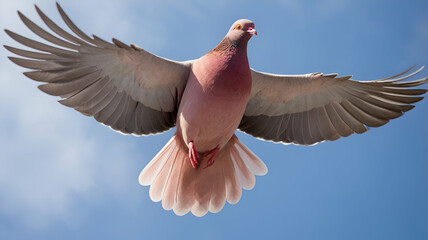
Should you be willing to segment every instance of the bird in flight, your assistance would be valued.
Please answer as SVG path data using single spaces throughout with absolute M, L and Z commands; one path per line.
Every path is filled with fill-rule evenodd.
M 51 44 L 44 44 L 5 29 L 7 34 L 16 41 L 34 50 L 24 50 L 9 46 L 3 47 L 21 57 L 8 57 L 15 64 L 32 70 L 23 74 L 29 78 L 44 83 L 38 88 L 48 94 L 61 97 L 60 103 L 95 119 L 105 125 L 124 134 L 145 135 L 161 133 L 176 126 L 176 132 L 169 141 L 141 172 L 138 180 L 141 185 L 150 186 L 149 194 L 152 201 L 161 201 L 164 209 L 173 211 L 178 215 L 184 215 L 190 211 L 197 216 L 203 216 L 209 211 L 215 213 L 222 209 L 226 201 L 233 205 L 240 200 L 242 189 L 252 189 L 255 184 L 255 175 L 266 175 L 267 166 L 235 136 L 235 131 L 239 130 L 260 139 L 287 144 L 311 145 L 328 140 L 332 141 L 355 133 L 363 133 L 370 127 L 379 127 L 414 107 L 413 103 L 420 101 L 426 90 L 410 88 L 427 83 L 428 77 L 412 81 L 400 81 L 419 73 L 423 67 L 414 71 L 414 66 L 399 74 L 383 79 L 368 81 L 357 81 L 348 76 L 333 74 L 314 73 L 299 75 L 280 75 L 260 72 L 250 68 L 247 56 L 247 43 L 257 32 L 252 21 L 244 19 L 235 22 L 221 42 L 213 49 L 198 59 L 180 62 L 156 56 L 133 44 L 128 45 L 114 38 L 110 43 L 95 36 L 89 37 L 73 23 L 58 3 L 58 11 L 71 32 L 59 27 L 36 6 L 36 10 L 50 32 L 40 27 L 19 12 L 20 19 L 33 32 Z

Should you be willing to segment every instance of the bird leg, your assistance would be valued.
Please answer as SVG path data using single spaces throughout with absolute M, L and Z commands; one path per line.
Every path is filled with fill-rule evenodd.
M 217 147 L 204 154 L 204 157 L 206 157 L 210 156 L 209 160 L 207 161 L 207 165 L 204 167 L 202 168 L 205 169 L 212 166 L 214 164 L 216 155 L 218 154 L 219 150 L 219 146 L 217 146 Z
M 193 141 L 191 141 L 188 143 L 189 151 L 189 157 L 192 167 L 195 168 L 199 165 L 198 158 L 198 154 L 195 148 Z

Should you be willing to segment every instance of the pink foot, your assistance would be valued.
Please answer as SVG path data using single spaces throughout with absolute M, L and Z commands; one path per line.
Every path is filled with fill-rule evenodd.
M 193 141 L 191 141 L 188 143 L 189 151 L 189 158 L 193 168 L 195 168 L 199 165 L 198 158 L 198 154 L 193 143 Z
M 205 153 L 204 156 L 205 157 L 210 156 L 209 160 L 207 161 L 207 165 L 204 167 L 202 168 L 205 169 L 212 166 L 214 164 L 216 155 L 217 155 L 219 151 L 219 147 L 217 146 L 215 149 L 211 150 L 210 151 Z

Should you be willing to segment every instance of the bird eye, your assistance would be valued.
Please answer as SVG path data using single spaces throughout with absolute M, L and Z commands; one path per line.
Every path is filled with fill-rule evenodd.
M 235 29 L 240 30 L 242 27 L 239 23 L 235 28 Z

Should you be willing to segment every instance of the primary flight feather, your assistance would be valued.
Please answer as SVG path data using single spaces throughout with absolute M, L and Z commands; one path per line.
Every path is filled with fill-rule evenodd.
M 367 131 L 367 127 L 377 127 L 413 108 L 411 104 L 421 100 L 426 90 L 410 88 L 426 83 L 428 78 L 404 82 L 399 81 L 412 76 L 422 70 L 421 68 L 407 75 L 414 67 L 389 78 L 364 82 L 352 80 L 350 76 L 339 77 L 335 74 L 314 73 L 301 75 L 277 75 L 255 71 L 250 68 L 247 56 L 247 44 L 251 37 L 258 34 L 251 20 L 242 19 L 235 22 L 219 45 L 199 59 L 181 62 L 174 61 L 156 56 L 133 44 L 127 45 L 114 38 L 111 43 L 94 36 L 90 37 L 80 30 L 57 4 L 60 15 L 72 33 L 64 30 L 51 20 L 36 5 L 36 10 L 46 25 L 53 33 L 46 31 L 18 12 L 25 25 L 36 34 L 53 45 L 45 44 L 6 30 L 7 34 L 16 41 L 37 51 L 31 51 L 5 46 L 10 52 L 22 57 L 9 57 L 16 65 L 35 70 L 24 73 L 28 78 L 44 83 L 38 87 L 47 94 L 62 97 L 61 103 L 97 120 L 113 129 L 126 134 L 143 135 L 159 133 L 176 126 L 176 132 L 172 138 L 144 169 L 139 176 L 140 185 L 151 185 L 149 193 L 152 201 L 162 201 L 163 208 L 174 211 L 178 215 L 184 215 L 190 211 L 197 216 L 203 216 L 209 211 L 214 213 L 221 210 L 227 200 L 231 205 L 240 201 L 241 189 L 252 189 L 255 184 L 255 175 L 263 175 L 267 173 L 266 165 L 233 134 L 237 129 L 262 139 L 277 142 L 309 145 Z

